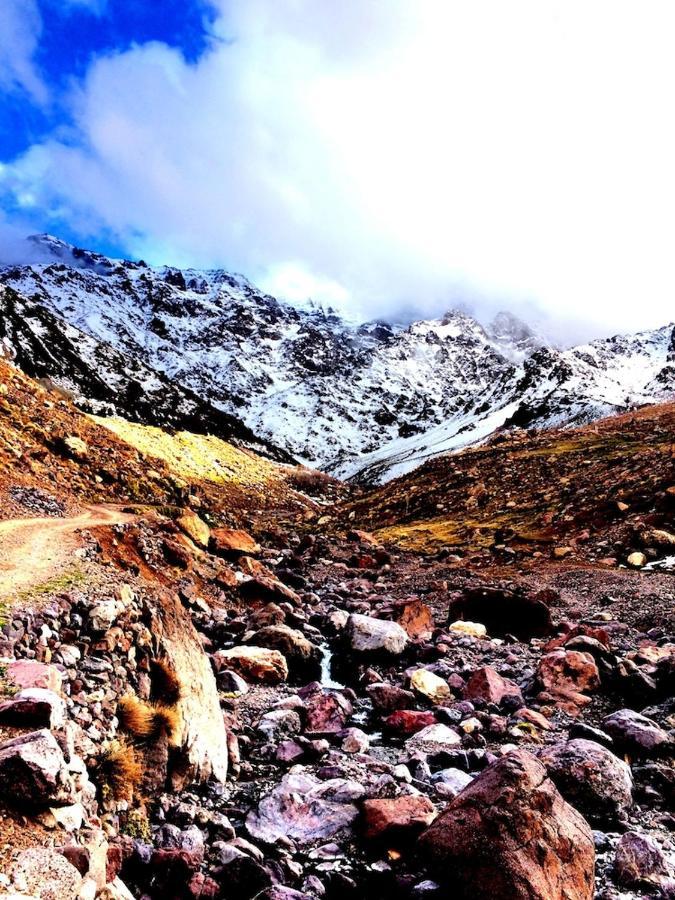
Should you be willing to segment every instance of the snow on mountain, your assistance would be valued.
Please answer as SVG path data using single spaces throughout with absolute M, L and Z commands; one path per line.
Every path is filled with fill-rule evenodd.
M 465 312 L 451 311 L 444 318 L 405 326 L 374 322 L 359 325 L 343 320 L 336 312 L 307 305 L 299 309 L 258 291 L 246 278 L 219 270 L 185 270 L 119 261 L 78 249 L 47 235 L 31 238 L 39 263 L 0 269 L 0 280 L 81 332 L 157 372 L 210 405 L 241 420 L 252 431 L 296 458 L 344 477 L 383 480 L 414 467 L 427 457 L 481 440 L 505 424 L 537 427 L 586 421 L 637 404 L 659 401 L 675 393 L 675 342 L 673 325 L 634 336 L 613 338 L 562 351 L 553 348 L 524 323 L 504 312 L 485 328 Z

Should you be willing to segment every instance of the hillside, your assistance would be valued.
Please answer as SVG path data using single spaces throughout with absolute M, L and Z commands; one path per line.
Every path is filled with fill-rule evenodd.
M 40 255 L 41 263 L 0 269 L 0 281 L 18 293 L 11 296 L 19 314 L 5 312 L 7 336 L 31 374 L 48 375 L 74 387 L 93 410 L 159 426 L 169 425 L 240 441 L 256 450 L 302 461 L 338 476 L 372 485 L 410 471 L 430 457 L 477 443 L 506 425 L 546 428 L 580 424 L 645 404 L 667 400 L 675 396 L 675 325 L 636 334 L 614 337 L 563 350 L 553 347 L 531 327 L 505 312 L 483 324 L 467 313 L 452 309 L 439 319 L 411 323 L 353 322 L 310 304 L 296 307 L 264 293 L 244 278 L 221 270 L 183 270 L 112 259 L 70 245 L 44 234 L 30 238 L 30 252 Z

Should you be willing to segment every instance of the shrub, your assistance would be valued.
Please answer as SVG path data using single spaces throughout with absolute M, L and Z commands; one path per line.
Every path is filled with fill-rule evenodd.
M 117 707 L 117 716 L 122 730 L 141 740 L 150 739 L 155 731 L 154 712 L 151 706 L 133 695 L 129 695 L 121 697 Z
M 153 720 L 154 736 L 157 737 L 162 734 L 166 735 L 170 745 L 176 746 L 178 740 L 181 721 L 178 709 L 174 706 L 170 706 L 156 702 L 151 708 L 153 713 Z
M 153 700 L 158 702 L 167 706 L 175 706 L 178 702 L 181 696 L 181 685 L 174 668 L 170 664 L 166 659 L 155 659 L 151 661 L 151 695 Z
M 340 485 L 339 481 L 326 473 L 316 470 L 298 466 L 289 470 L 286 479 L 289 486 L 299 491 L 315 495 L 322 495 L 328 492 L 330 488 Z
M 100 783 L 103 789 L 107 788 L 115 800 L 132 800 L 134 792 L 142 780 L 142 766 L 138 760 L 134 747 L 125 740 L 121 739 L 112 741 L 100 757 L 98 768 Z

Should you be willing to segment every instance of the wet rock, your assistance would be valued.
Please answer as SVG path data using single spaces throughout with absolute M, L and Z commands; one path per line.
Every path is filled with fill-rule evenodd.
M 403 709 L 412 707 L 415 702 L 415 697 L 413 693 L 397 686 L 382 682 L 378 682 L 368 686 L 365 691 L 371 699 L 375 708 L 384 713 L 391 712 L 397 709 Z
M 346 633 L 352 650 L 359 653 L 383 653 L 398 655 L 403 652 L 408 642 L 408 637 L 405 631 L 398 623 L 386 620 L 376 619 L 369 616 L 358 614 L 351 614 L 347 623 Z
M 256 839 L 272 845 L 280 839 L 291 838 L 301 843 L 332 836 L 353 823 L 359 814 L 354 802 L 363 795 L 363 788 L 358 783 L 336 778 L 323 782 L 302 770 L 289 772 L 274 789 L 260 802 L 258 809 L 248 814 L 246 821 L 246 826 L 250 834 Z
M 315 737 L 340 733 L 344 728 L 347 720 L 353 712 L 353 706 L 341 691 L 324 691 L 319 688 L 311 691 L 301 692 L 305 703 L 306 712 L 305 723 L 305 732 L 308 736 Z
M 522 706 L 523 698 L 520 689 L 517 684 L 503 677 L 490 666 L 485 666 L 475 671 L 467 683 L 464 692 L 465 699 L 472 700 L 479 700 L 499 706 L 505 698 L 511 698 Z
M 622 836 L 617 845 L 615 860 L 615 868 L 617 880 L 621 885 L 628 887 L 646 887 L 662 885 L 672 877 L 673 872 L 664 853 L 654 839 L 646 835 L 642 835 L 634 831 L 629 831 Z
M 383 723 L 386 729 L 398 734 L 408 736 L 415 734 L 423 729 L 436 724 L 437 720 L 433 712 L 412 710 L 398 710 L 385 718 Z
M 44 848 L 35 847 L 20 852 L 11 869 L 10 875 L 15 889 L 40 900 L 76 900 L 83 882 L 80 872 L 57 851 Z
M 244 531 L 225 527 L 212 529 L 210 543 L 211 549 L 217 554 L 226 557 L 236 557 L 246 554 L 257 555 L 261 550 L 260 546 L 251 535 Z
M 569 802 L 593 823 L 599 825 L 612 824 L 621 820 L 632 804 L 633 781 L 630 767 L 606 748 L 589 740 L 576 739 L 548 746 L 539 753 L 539 759 L 545 766 L 549 775 L 564 798 Z
M 512 898 L 516 900 L 592 900 L 594 892 L 594 873 L 595 853 L 591 830 L 580 814 L 564 801 L 540 762 L 524 750 L 517 750 L 489 766 L 449 804 L 420 839 L 419 845 L 446 889 L 444 896 L 467 900 L 479 897 Z
M 415 692 L 423 696 L 433 703 L 439 704 L 452 699 L 452 693 L 449 684 L 443 679 L 434 673 L 426 669 L 421 668 L 413 672 L 410 681 L 411 686 Z
M 64 724 L 66 711 L 64 700 L 51 690 L 40 688 L 26 688 L 15 695 L 9 700 L 0 702 L 0 719 L 28 727 L 44 727 L 50 729 L 60 728 Z
M 422 832 L 432 822 L 435 815 L 435 806 L 425 795 L 403 795 L 392 799 L 375 799 L 365 800 L 362 806 L 365 837 L 370 840 L 386 839 L 388 843 L 406 841 Z
M 675 745 L 671 736 L 654 721 L 630 709 L 622 709 L 602 719 L 602 727 L 614 740 L 618 748 L 626 752 L 640 756 L 656 756 L 673 750 Z
M 341 747 L 344 752 L 350 754 L 366 753 L 369 748 L 370 743 L 368 735 L 360 729 L 354 727 L 345 729 L 340 735 L 342 740 Z
M 61 748 L 50 731 L 43 729 L 11 739 L 0 744 L 0 793 L 7 799 L 15 803 L 42 806 L 68 805 L 75 799 L 73 787 Z
M 422 729 L 406 741 L 406 748 L 408 752 L 419 751 L 429 754 L 434 754 L 457 746 L 462 743 L 459 734 L 445 724 L 437 723 Z
M 212 655 L 217 669 L 222 668 L 229 668 L 233 669 L 247 680 L 268 684 L 276 684 L 286 681 L 288 677 L 288 667 L 285 657 L 278 651 L 250 645 L 235 647 L 228 650 L 220 650 Z
M 286 658 L 290 674 L 299 676 L 317 674 L 320 669 L 321 655 L 320 649 L 309 641 L 300 630 L 291 628 L 284 624 L 266 626 L 256 632 L 249 641 L 254 645 L 271 649 L 277 650 Z

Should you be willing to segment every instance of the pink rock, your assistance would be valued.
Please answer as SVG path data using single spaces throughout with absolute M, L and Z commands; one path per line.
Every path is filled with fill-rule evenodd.
M 406 735 L 411 735 L 416 733 L 426 727 L 435 724 L 437 720 L 433 712 L 410 710 L 398 710 L 387 717 L 384 721 L 384 725 L 389 729 L 398 733 Z
M 30 688 L 43 688 L 59 693 L 62 686 L 62 677 L 59 671 L 54 666 L 30 660 L 17 660 L 8 664 L 6 673 L 8 681 L 16 685 L 19 689 Z
M 501 704 L 505 697 L 516 697 L 522 704 L 522 694 L 517 684 L 503 677 L 490 666 L 485 666 L 475 671 L 467 683 L 464 693 L 465 700 L 479 700 L 497 705 Z

